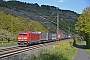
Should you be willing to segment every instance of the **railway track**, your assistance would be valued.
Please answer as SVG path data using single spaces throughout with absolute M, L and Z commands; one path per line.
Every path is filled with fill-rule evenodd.
M 0 50 L 0 59 L 3 59 L 9 56 L 16 55 L 21 54 L 19 53 L 24 53 L 24 52 L 32 50 L 41 48 L 45 46 L 52 45 L 59 42 L 60 41 L 55 42 L 47 43 L 35 45 L 26 47 L 17 47 L 19 46 L 9 48 L 1 49 Z

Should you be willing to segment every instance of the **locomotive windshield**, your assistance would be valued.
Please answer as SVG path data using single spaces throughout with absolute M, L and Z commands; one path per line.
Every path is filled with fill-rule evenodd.
M 26 36 L 28 34 L 19 34 L 19 36 Z

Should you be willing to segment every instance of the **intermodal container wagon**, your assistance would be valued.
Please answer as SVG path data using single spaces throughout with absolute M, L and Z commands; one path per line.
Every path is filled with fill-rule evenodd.
M 40 39 L 41 41 L 45 41 L 48 40 L 48 33 L 40 33 Z
M 48 33 L 48 40 L 52 40 L 52 34 L 50 33 Z
M 68 35 L 64 35 L 66 34 L 62 35 L 62 39 L 67 39 L 68 37 Z
M 56 40 L 57 37 L 56 34 L 52 34 L 52 40 Z
M 41 41 L 45 41 L 52 40 L 52 34 L 50 33 L 40 33 L 40 39 Z

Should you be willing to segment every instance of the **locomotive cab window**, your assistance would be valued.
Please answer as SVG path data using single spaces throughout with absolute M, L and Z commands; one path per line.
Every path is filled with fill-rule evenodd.
M 27 34 L 19 34 L 19 36 L 27 36 Z

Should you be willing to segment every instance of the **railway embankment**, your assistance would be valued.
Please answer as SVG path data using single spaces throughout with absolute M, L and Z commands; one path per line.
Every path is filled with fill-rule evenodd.
M 26 50 L 25 52 L 18 54 L 14 54 L 16 55 L 9 56 L 1 60 L 38 60 L 39 59 L 44 60 L 48 59 L 49 60 L 53 60 L 51 59 L 56 60 L 64 60 L 62 59 L 70 60 L 74 60 L 72 59 L 76 56 L 77 52 L 77 48 L 73 46 L 73 40 L 68 40 L 70 41 L 66 40 L 65 41 L 55 42 L 54 44 L 44 45 L 43 47 L 39 48 L 39 46 L 34 47 L 36 48 L 32 47 L 35 49 L 30 50 Z M 30 48 L 30 47 L 29 46 L 29 48 Z

